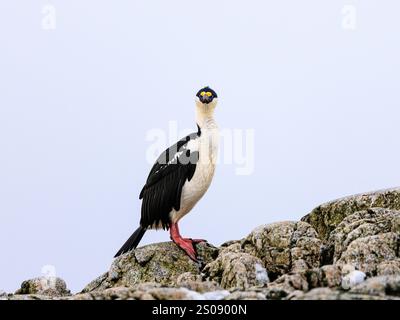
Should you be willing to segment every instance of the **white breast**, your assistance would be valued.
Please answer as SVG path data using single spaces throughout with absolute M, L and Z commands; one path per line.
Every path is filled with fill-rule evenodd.
M 191 150 L 195 149 L 199 151 L 199 160 L 196 166 L 196 170 L 193 177 L 190 182 L 188 181 L 183 185 L 181 200 L 181 207 L 179 211 L 172 210 L 170 214 L 172 222 L 174 223 L 178 222 L 181 218 L 189 212 L 202 197 L 208 189 L 213 178 L 218 154 L 219 135 L 217 127 L 214 128 L 202 130 L 201 136 L 192 142 Z

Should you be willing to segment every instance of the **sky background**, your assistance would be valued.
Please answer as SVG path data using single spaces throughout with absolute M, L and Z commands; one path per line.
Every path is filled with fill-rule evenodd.
M 217 91 L 220 100 L 215 114 L 220 128 L 255 130 L 255 170 L 251 175 L 237 176 L 235 164 L 220 164 L 208 193 L 180 225 L 182 234 L 195 238 L 205 238 L 217 246 L 226 240 L 242 238 L 258 225 L 285 220 L 298 220 L 319 204 L 346 195 L 399 185 L 400 83 L 399 2 L 394 0 L 277 1 L 183 1 L 103 1 L 95 0 L 41 1 L 1 0 L 0 9 L 0 289 L 14 292 L 23 280 L 41 275 L 43 265 L 54 265 L 57 275 L 65 279 L 74 293 L 108 269 L 115 253 L 139 224 L 141 203 L 138 198 L 151 166 L 145 159 L 150 143 L 145 137 L 151 129 L 167 130 L 170 121 L 176 121 L 181 129 L 194 128 L 194 97 L 199 88 L 208 85 Z M 43 5 L 52 4 L 56 10 L 56 29 L 43 30 Z M 344 5 L 356 6 L 355 30 L 342 27 Z M 146 233 L 142 244 L 170 240 L 167 232 Z

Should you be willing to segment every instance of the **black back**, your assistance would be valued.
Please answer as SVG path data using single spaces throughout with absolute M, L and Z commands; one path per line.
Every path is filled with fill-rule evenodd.
M 187 148 L 188 142 L 199 137 L 201 133 L 199 128 L 199 133 L 194 133 L 182 139 L 162 153 L 152 168 L 145 185 L 140 194 L 139 198 L 142 199 L 141 218 L 140 224 L 142 228 L 146 228 L 155 224 L 161 224 L 163 229 L 168 229 L 170 222 L 169 214 L 173 209 L 180 210 L 182 189 L 186 181 L 190 181 L 194 175 L 199 157 L 198 151 L 192 151 Z

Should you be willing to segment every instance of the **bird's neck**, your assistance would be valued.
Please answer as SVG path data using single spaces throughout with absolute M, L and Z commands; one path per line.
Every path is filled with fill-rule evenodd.
M 214 107 L 210 106 L 202 106 L 196 108 L 196 122 L 198 126 L 199 126 L 201 130 L 210 130 L 217 129 L 217 125 L 215 120 L 214 117 Z

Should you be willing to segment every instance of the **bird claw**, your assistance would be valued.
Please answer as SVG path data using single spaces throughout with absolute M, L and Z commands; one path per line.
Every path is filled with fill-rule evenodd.
M 191 259 L 195 262 L 197 263 L 201 263 L 199 262 L 203 260 L 197 256 L 197 251 L 195 245 L 198 242 L 196 242 L 191 239 L 185 238 L 181 238 L 183 239 L 173 239 L 173 242 L 186 253 L 189 257 Z
M 207 241 L 203 239 L 199 239 L 183 238 L 182 237 L 179 232 L 178 224 L 176 223 L 171 223 L 170 226 L 170 237 L 173 242 L 179 247 L 195 262 L 199 264 L 201 264 L 201 260 L 198 259 L 197 254 L 196 247 L 195 245 L 202 242 L 207 242 Z

